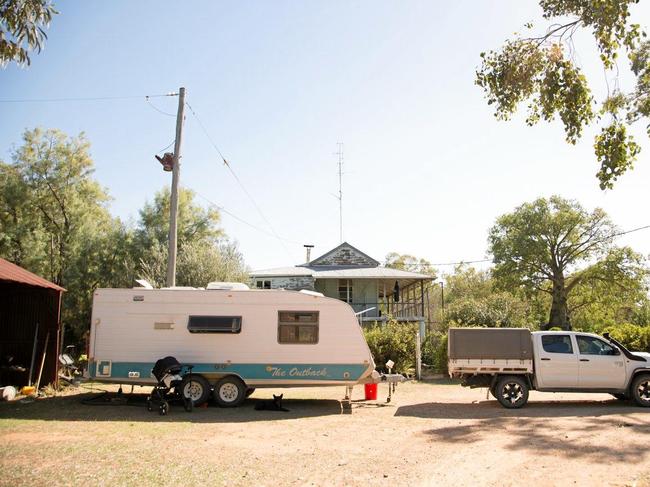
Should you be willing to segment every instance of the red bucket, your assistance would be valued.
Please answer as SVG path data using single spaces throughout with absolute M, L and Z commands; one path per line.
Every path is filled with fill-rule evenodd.
M 377 400 L 377 395 L 378 385 L 376 384 L 365 384 L 364 388 L 365 390 L 365 400 Z

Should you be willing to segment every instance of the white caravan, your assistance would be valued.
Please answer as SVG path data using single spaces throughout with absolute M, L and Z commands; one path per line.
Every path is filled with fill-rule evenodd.
M 97 289 L 94 294 L 89 350 L 88 377 L 96 381 L 125 384 L 154 385 L 156 381 L 151 374 L 154 363 L 162 357 L 173 355 L 183 364 L 193 365 L 191 380 L 186 379 L 181 390 L 198 404 L 206 401 L 213 387 L 215 400 L 222 406 L 236 406 L 257 387 L 344 385 L 348 387 L 361 383 L 392 382 L 403 380 L 403 376 L 378 374 L 371 354 L 353 310 L 347 303 L 317 293 L 280 290 L 250 290 L 242 285 L 227 289 L 195 289 L 189 288 L 151 289 L 144 288 L 122 289 Z

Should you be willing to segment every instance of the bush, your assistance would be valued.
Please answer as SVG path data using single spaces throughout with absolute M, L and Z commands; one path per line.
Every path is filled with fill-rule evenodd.
M 393 371 L 399 373 L 404 373 L 415 367 L 416 343 L 416 337 L 417 325 L 413 323 L 399 323 L 393 320 L 389 320 L 385 325 L 377 324 L 364 330 L 365 337 L 375 361 L 377 370 L 385 371 L 385 364 L 389 359 L 396 363 Z
M 611 337 L 622 343 L 624 346 L 632 351 L 641 351 L 650 352 L 650 327 L 636 325 L 628 323 L 623 323 L 621 324 L 613 325 L 606 328 L 603 332 L 609 332 Z
M 447 345 L 448 338 L 446 333 L 440 332 L 430 332 L 422 344 L 422 361 L 423 363 L 433 367 L 436 372 L 446 374 L 448 370 L 447 363 L 448 362 Z

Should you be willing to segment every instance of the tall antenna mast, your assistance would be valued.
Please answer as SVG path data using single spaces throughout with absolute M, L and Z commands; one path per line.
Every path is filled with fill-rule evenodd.
M 338 150 L 336 154 L 338 157 L 338 167 L 339 189 L 338 197 L 339 203 L 339 218 L 340 242 L 343 243 L 343 226 L 342 203 L 342 177 L 343 155 L 343 142 L 337 142 Z

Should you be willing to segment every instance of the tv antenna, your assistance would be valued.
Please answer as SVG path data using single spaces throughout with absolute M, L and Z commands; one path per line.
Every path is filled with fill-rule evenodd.
M 342 195 L 343 197 L 342 188 L 342 177 L 343 155 L 343 142 L 337 142 L 338 150 L 335 154 L 338 156 L 338 172 L 339 186 L 339 190 L 337 198 L 339 201 L 339 219 L 340 241 L 342 244 L 343 240 L 343 225 L 342 202 Z

